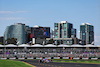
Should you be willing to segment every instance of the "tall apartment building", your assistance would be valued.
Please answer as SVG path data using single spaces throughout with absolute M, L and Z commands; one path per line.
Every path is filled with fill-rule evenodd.
M 7 40 L 9 38 L 16 38 L 18 43 L 19 40 L 19 44 L 23 44 L 28 42 L 29 41 L 28 38 L 31 32 L 31 28 L 29 26 L 25 26 L 25 24 L 20 23 L 16 23 L 13 25 L 7 26 L 7 27 L 4 33 L 4 43 L 6 39 Z
M 56 44 L 58 41 L 58 43 L 62 44 L 66 44 L 70 45 L 78 43 L 73 41 L 78 41 L 74 39 L 78 39 L 76 37 L 76 29 L 73 28 L 73 24 L 69 23 L 66 21 L 62 21 L 58 23 L 54 23 L 54 38 L 53 38 Z
M 62 21 L 58 23 L 54 23 L 54 38 L 71 38 L 72 36 L 72 38 L 76 37 L 76 29 L 73 28 L 73 24 L 69 23 L 66 21 Z
M 92 44 L 90 43 L 94 42 L 94 26 L 88 23 L 82 23 L 82 25 L 80 25 L 80 39 L 82 40 L 82 44 Z

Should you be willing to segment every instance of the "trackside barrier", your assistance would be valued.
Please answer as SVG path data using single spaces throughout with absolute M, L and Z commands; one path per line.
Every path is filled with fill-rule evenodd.
M 73 60 L 71 59 L 77 60 L 81 59 L 84 60 L 88 60 L 89 58 L 79 58 L 67 57 L 61 57 L 63 58 L 59 57 L 45 57 L 45 59 L 68 59 Z M 12 59 L 12 60 L 17 59 L 43 59 L 43 57 L 36 57 L 32 58 L 34 57 L 30 58 L 17 58 L 13 57 L 15 58 L 0 58 L 1 60 Z M 92 60 L 98 60 L 100 58 L 90 58 L 91 61 Z
M 20 59 L 26 59 L 24 58 L 17 58 Z
M 42 57 L 38 58 L 40 57 L 36 57 L 36 59 L 42 59 Z
M 45 57 L 45 59 L 51 59 L 51 57 Z
M 91 60 L 97 60 L 99 58 L 91 58 Z
M 60 57 L 54 57 L 54 59 L 60 59 Z
M 81 58 L 84 60 L 88 60 L 90 58 Z
M 69 59 L 69 57 L 64 57 L 61 59 Z
M 72 59 L 78 60 L 81 58 L 74 58 Z
M 8 58 L 1 58 L 2 60 L 6 60 Z
M 15 58 L 8 58 L 11 59 L 17 59 Z
M 26 58 L 29 59 L 34 59 L 32 58 Z

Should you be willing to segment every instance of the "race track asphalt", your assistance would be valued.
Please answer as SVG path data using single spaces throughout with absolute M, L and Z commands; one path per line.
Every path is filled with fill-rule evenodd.
M 37 67 L 100 67 L 100 64 L 89 64 L 77 63 L 62 63 L 56 62 L 44 63 L 39 63 L 38 60 L 19 60 L 27 63 L 28 63 Z

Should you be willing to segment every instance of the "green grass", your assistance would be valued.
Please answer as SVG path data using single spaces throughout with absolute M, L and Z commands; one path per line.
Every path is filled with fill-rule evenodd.
M 0 67 L 32 67 L 20 61 L 7 60 L 0 60 Z
M 95 61 L 93 60 L 89 61 L 91 60 L 53 60 L 53 62 L 60 62 L 73 63 L 85 63 L 96 64 L 100 64 L 100 60 Z

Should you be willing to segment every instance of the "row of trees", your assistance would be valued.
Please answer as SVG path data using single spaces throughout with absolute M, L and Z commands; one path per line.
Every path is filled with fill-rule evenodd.
M 16 44 L 17 42 L 17 38 L 8 38 L 5 42 L 5 44 Z M 55 40 L 51 39 L 46 43 L 49 44 L 53 44 L 55 42 L 53 41 Z M 58 40 L 57 44 L 61 43 L 59 42 Z
M 48 44 L 52 44 L 56 42 L 52 39 L 51 39 L 46 43 Z M 57 45 L 60 44 L 60 41 L 57 41 L 56 43 Z M 63 42 L 64 41 L 61 41 L 61 45 Z
M 17 38 L 8 38 L 5 42 L 5 44 L 16 44 L 17 42 Z M 47 43 L 47 44 L 51 44 L 54 43 L 53 39 L 50 39 Z

